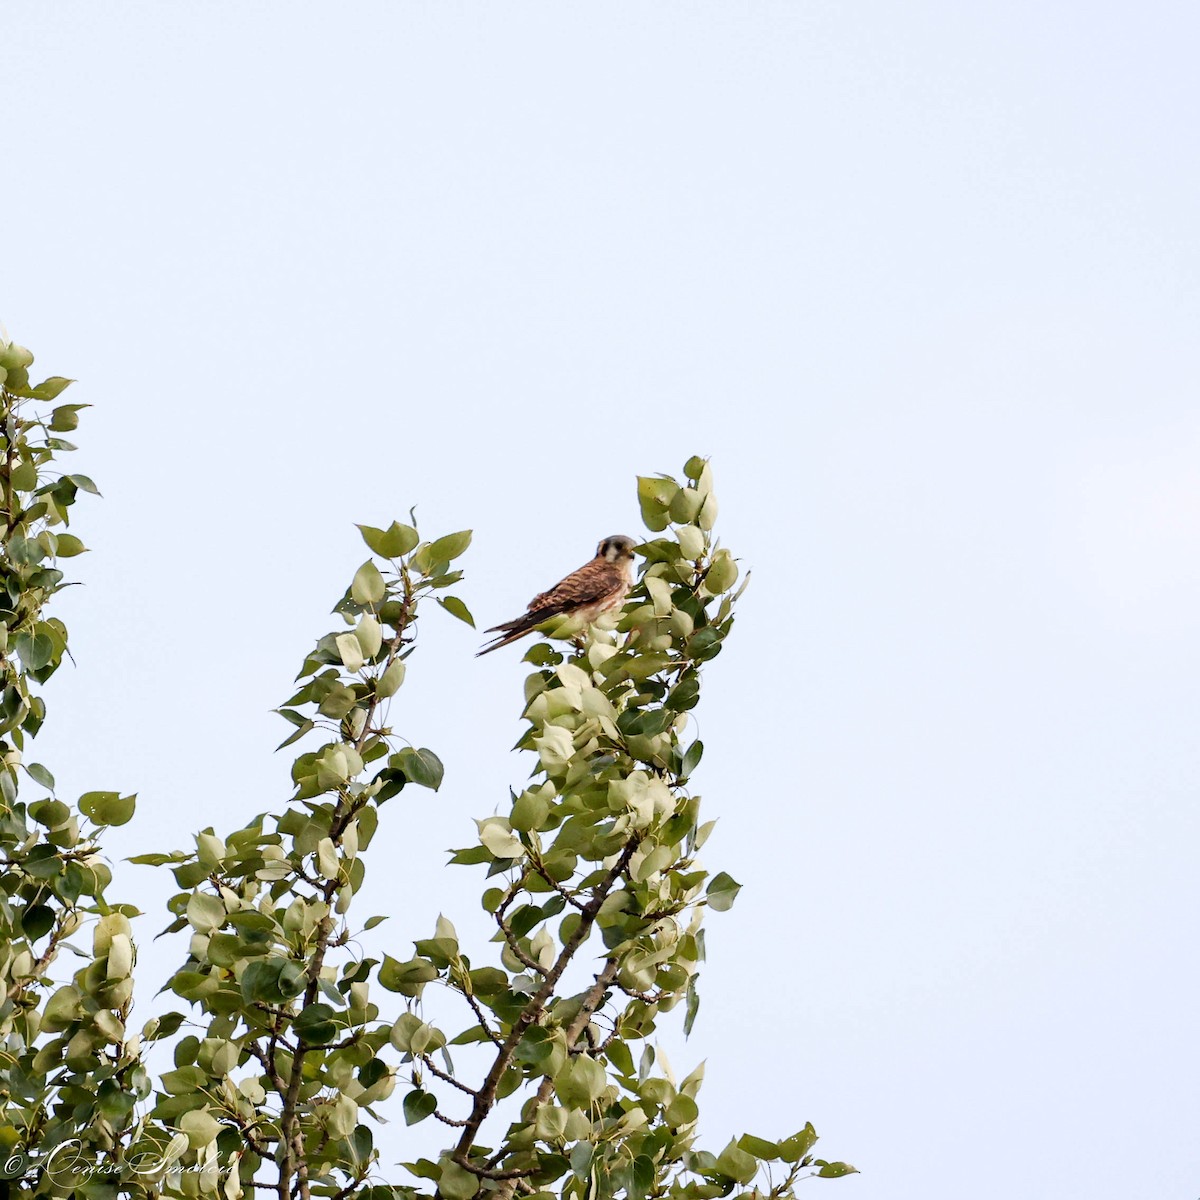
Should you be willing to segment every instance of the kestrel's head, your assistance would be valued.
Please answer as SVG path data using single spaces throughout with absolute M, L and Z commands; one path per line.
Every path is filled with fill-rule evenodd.
M 601 541 L 597 548 L 596 557 L 601 558 L 608 562 L 622 562 L 631 560 L 633 556 L 633 549 L 637 543 L 634 539 L 624 535 L 611 535 Z

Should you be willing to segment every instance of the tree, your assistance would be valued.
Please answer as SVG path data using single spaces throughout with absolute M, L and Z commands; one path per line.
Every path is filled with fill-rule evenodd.
M 57 562 L 84 550 L 66 524 L 79 491 L 96 492 L 90 478 L 55 471 L 82 405 L 52 405 L 69 381 L 57 377 L 30 387 L 27 350 L 3 344 L 0 639 L 0 847 L 6 870 L 0 901 L 4 1138 L 13 1195 L 365 1197 L 642 1197 L 789 1196 L 800 1177 L 845 1175 L 854 1168 L 814 1158 L 812 1125 L 778 1142 L 744 1134 L 716 1153 L 695 1147 L 701 1071 L 676 1081 L 647 1041 L 662 1016 L 682 1007 L 685 1032 L 696 1019 L 705 909 L 727 910 L 741 887 L 726 873 L 709 874 L 697 857 L 711 830 L 689 785 L 704 748 L 686 735 L 706 664 L 720 653 L 733 625 L 738 564 L 711 536 L 717 510 L 708 463 L 691 458 L 680 483 L 666 476 L 638 479 L 640 507 L 649 531 L 642 572 L 613 632 L 594 630 L 565 649 L 543 640 L 528 649 L 521 747 L 537 759 L 533 777 L 451 862 L 484 872 L 482 903 L 494 926 L 495 951 L 465 950 L 445 916 L 410 951 L 356 958 L 352 939 L 384 919 L 350 920 L 372 837 L 408 788 L 439 788 L 444 768 L 434 751 L 404 745 L 388 723 L 429 601 L 473 624 L 454 588 L 469 530 L 424 540 L 412 523 L 359 528 L 370 553 L 334 609 L 336 624 L 303 660 L 295 692 L 279 711 L 297 745 L 291 801 L 222 836 L 208 827 L 187 848 L 133 859 L 175 873 L 169 933 L 187 937 L 186 957 L 166 985 L 185 1005 L 131 1033 L 134 908 L 107 898 L 112 875 L 101 859 L 99 831 L 133 817 L 135 797 L 89 791 L 74 807 L 55 797 L 51 772 L 21 755 L 46 714 L 37 692 L 66 653 L 67 628 L 44 609 L 64 581 Z M 371 1120 L 394 1095 L 407 1125 L 433 1120 L 447 1127 L 446 1149 L 408 1163 L 407 1181 L 381 1183 Z M 54 973 L 65 938 L 88 925 L 93 948 L 70 978 Z M 154 1078 L 143 1054 L 156 1041 L 171 1044 L 175 1067 Z M 31 787 L 50 794 L 26 804 L 18 793 Z

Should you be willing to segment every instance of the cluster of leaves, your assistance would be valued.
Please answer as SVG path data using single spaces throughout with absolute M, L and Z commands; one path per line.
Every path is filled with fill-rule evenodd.
M 544 641 L 529 649 L 524 732 L 518 744 L 538 758 L 533 778 L 504 815 L 478 821 L 478 842 L 453 854 L 452 862 L 488 869 L 482 904 L 491 917 L 498 954 L 472 962 L 445 916 L 410 955 L 356 959 L 345 949 L 358 932 L 347 919 L 383 804 L 412 783 L 437 788 L 443 767 L 431 750 L 396 746 L 381 706 L 403 683 L 420 601 L 458 581 L 450 565 L 470 543 L 466 532 L 423 543 L 410 525 L 362 531 L 379 560 L 363 563 L 336 609 L 348 628 L 322 637 L 300 670 L 300 689 L 280 712 L 296 728 L 284 744 L 317 732 L 324 740 L 295 759 L 293 805 L 280 816 L 261 815 L 227 839 L 203 830 L 193 852 L 144 856 L 142 861 L 171 866 L 183 890 L 171 902 L 175 931 L 190 930 L 190 955 L 168 986 L 192 1005 L 195 1031 L 180 1039 L 153 1113 L 162 1156 L 179 1146 L 197 1195 L 220 1188 L 232 1200 L 250 1181 L 281 1196 L 500 1198 L 522 1195 L 714 1197 L 736 1191 L 784 1196 L 803 1174 L 839 1175 L 853 1168 L 812 1158 L 812 1126 L 779 1143 L 745 1135 L 715 1154 L 694 1147 L 701 1071 L 678 1083 L 647 1043 L 661 1014 L 683 1005 L 685 1030 L 696 1017 L 704 908 L 728 909 L 740 886 L 725 873 L 708 874 L 696 857 L 710 830 L 688 785 L 704 748 L 686 736 L 704 665 L 718 654 L 732 626 L 738 568 L 731 555 L 711 542 L 716 507 L 708 464 L 693 458 L 682 486 L 667 478 L 639 481 L 642 507 L 655 538 L 641 548 L 647 565 L 612 633 L 592 630 L 569 654 Z M 408 1162 L 412 1185 L 377 1184 L 372 1118 L 397 1088 L 408 1125 L 435 1118 L 457 1132 L 440 1156 Z M 452 1029 L 424 1009 L 430 987 L 459 1002 L 461 1018 Z M 471 1046 L 480 1078 L 457 1072 L 449 1048 Z M 379 989 L 402 998 L 403 1012 L 381 1012 Z M 470 621 L 462 601 L 440 594 L 443 607 Z
M 28 409 L 56 399 L 68 380 L 28 385 L 28 352 L 3 343 L 0 603 L 0 850 L 6 865 L 0 897 L 1 1030 L 0 1148 L 18 1152 L 71 1151 L 8 1185 L 10 1195 L 90 1198 L 275 1194 L 279 1200 L 558 1197 L 786 1197 L 801 1177 L 846 1175 L 854 1168 L 814 1158 L 812 1125 L 778 1142 L 744 1134 L 715 1153 L 695 1146 L 701 1070 L 679 1081 L 649 1041 L 663 1015 L 681 1008 L 685 1032 L 696 1019 L 705 909 L 729 909 L 740 885 L 698 858 L 711 829 L 689 784 L 704 749 L 688 732 L 705 665 L 720 653 L 733 625 L 738 565 L 712 538 L 717 507 L 708 463 L 691 458 L 682 479 L 640 478 L 637 495 L 651 537 L 639 550 L 646 563 L 619 617 L 562 649 L 545 640 L 529 648 L 521 747 L 537 760 L 532 778 L 451 862 L 486 869 L 482 898 L 496 952 L 470 959 L 447 918 L 409 952 L 361 958 L 352 943 L 384 918 L 349 919 L 384 805 L 409 787 L 439 788 L 443 766 L 433 751 L 404 744 L 388 725 L 390 703 L 403 686 L 422 602 L 474 624 L 453 588 L 469 531 L 423 541 L 413 523 L 359 528 L 371 553 L 334 609 L 338 623 L 303 660 L 295 693 L 280 710 L 297 748 L 291 802 L 224 836 L 207 827 L 188 849 L 133 859 L 175 874 L 169 933 L 188 936 L 186 958 L 165 987 L 191 1008 L 158 1017 L 130 1035 L 134 909 L 103 898 L 111 876 L 84 825 L 121 824 L 132 816 L 135 798 L 93 791 L 71 806 L 55 798 L 49 771 L 20 757 L 46 710 L 30 686 L 45 682 L 66 652 L 66 628 L 43 608 L 64 582 L 55 562 L 84 548 L 64 527 L 78 490 L 95 491 L 90 479 L 51 470 L 82 405 Z M 406 1163 L 411 1182 L 379 1184 L 373 1125 L 393 1093 L 409 1126 L 432 1118 L 455 1131 L 443 1152 Z M 88 918 L 93 946 L 72 978 L 56 984 L 49 973 L 60 946 Z M 143 1044 L 169 1044 L 175 1063 L 155 1079 L 145 1067 Z M 26 806 L 16 795 L 30 781 L 51 794 Z M 478 1070 L 457 1071 L 451 1046 Z
M 744 1136 L 716 1154 L 695 1148 L 700 1070 L 678 1083 L 647 1042 L 661 1015 L 683 1004 L 688 1031 L 698 1008 L 697 977 L 704 956 L 703 911 L 729 909 L 740 886 L 724 871 L 710 876 L 697 857 L 714 824 L 700 822 L 700 799 L 688 787 L 704 748 L 687 737 L 689 714 L 699 701 L 702 667 L 720 652 L 733 623 L 738 564 L 711 540 L 716 508 L 709 465 L 693 457 L 682 484 L 668 477 L 639 479 L 641 513 L 654 538 L 639 548 L 646 565 L 616 625 L 616 638 L 593 632 L 568 654 L 543 641 L 524 656 L 535 668 L 525 684 L 527 726 L 518 744 L 538 756 L 531 784 L 513 797 L 509 814 L 478 821 L 478 844 L 456 852 L 453 862 L 487 868 L 483 907 L 493 918 L 499 963 L 473 965 L 445 920 L 401 970 L 413 1010 L 396 1024 L 397 1042 L 414 1067 L 405 1113 L 436 1116 L 462 1132 L 439 1159 L 419 1159 L 408 1167 L 449 1200 L 520 1194 L 598 1200 L 615 1195 L 702 1198 L 732 1193 L 786 1195 L 801 1174 L 840 1175 L 853 1168 L 811 1158 L 812 1126 L 780 1143 Z M 435 980 L 463 999 L 475 1020 L 453 1034 L 419 1013 L 421 990 Z M 477 1084 L 469 1085 L 433 1057 L 440 1047 L 478 1043 L 489 1050 L 490 1063 Z M 564 986 L 569 969 L 588 964 L 579 989 Z
M 134 797 L 112 792 L 89 792 L 72 805 L 54 796 L 55 780 L 44 764 L 23 761 L 26 743 L 41 727 L 47 709 L 37 689 L 55 673 L 67 651 L 67 628 L 59 618 L 45 615 L 48 602 L 66 583 L 57 561 L 83 553 L 85 546 L 67 527 L 79 492 L 97 492 L 89 477 L 55 470 L 56 457 L 76 449 L 64 436 L 76 428 L 82 404 L 54 404 L 71 381 L 56 376 L 31 386 L 28 371 L 34 356 L 25 348 L 0 340 L 0 829 L 0 984 L 0 1158 L 21 1150 L 47 1154 L 72 1144 L 71 1160 L 92 1161 L 110 1154 L 130 1124 L 136 1103 L 151 1094 L 150 1078 L 140 1060 L 137 1035 L 128 1036 L 134 950 L 130 935 L 131 906 L 107 903 L 104 894 L 112 878 L 91 827 L 125 823 L 134 812 Z M 93 1195 L 88 1181 L 69 1177 L 54 1184 L 46 1178 L 20 1185 L 23 1194 L 63 1194 L 54 1188 L 78 1182 L 80 1195 Z M 65 946 L 85 961 L 69 980 L 55 982 L 54 969 Z M 65 941 L 93 916 L 91 954 Z M 32 788 L 38 797 L 27 802 L 18 796 Z
M 445 591 L 462 577 L 451 565 L 470 545 L 467 530 L 424 542 L 412 525 L 393 523 L 389 528 L 359 527 L 374 556 L 362 564 L 335 610 L 343 626 L 321 638 L 300 669 L 298 689 L 279 713 L 295 727 L 283 746 L 313 733 L 321 743 L 300 753 L 291 768 L 296 793 L 282 814 L 262 814 L 226 838 L 204 829 L 191 851 L 143 855 L 133 861 L 170 867 L 181 890 L 168 904 L 175 918 L 168 931 L 190 930 L 189 955 L 167 986 L 193 1007 L 189 1032 L 174 1043 L 174 1069 L 163 1074 L 140 1162 L 155 1148 L 161 1161 L 186 1168 L 190 1174 L 161 1174 L 147 1182 L 155 1186 L 188 1186 L 234 1198 L 266 1171 L 278 1196 L 349 1194 L 366 1181 L 376 1157 L 371 1128 L 359 1115 L 392 1094 L 397 1068 L 384 1054 L 396 1037 L 369 994 L 372 981 L 398 987 L 396 967 L 353 957 L 345 948 L 355 935 L 346 914 L 365 877 L 364 854 L 376 832 L 381 805 L 412 784 L 436 789 L 442 780 L 442 763 L 431 750 L 399 745 L 386 721 L 389 701 L 403 686 L 421 601 L 431 596 L 456 616 L 471 621 L 466 606 Z M 182 1013 L 161 1018 L 155 1035 L 170 1036 L 183 1025 Z

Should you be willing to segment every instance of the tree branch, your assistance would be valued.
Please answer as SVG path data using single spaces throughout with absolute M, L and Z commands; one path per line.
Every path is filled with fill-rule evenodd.
M 578 1042 L 590 1023 L 591 1018 L 602 1002 L 605 994 L 613 984 L 619 965 L 616 957 L 609 957 L 586 994 L 578 1012 L 566 1030 L 566 1039 L 569 1052 L 573 1052 Z M 531 1125 L 535 1121 L 537 1111 L 549 1098 L 553 1091 L 554 1083 L 549 1075 L 542 1079 L 532 1103 L 522 1109 L 524 1124 Z M 491 1200 L 509 1200 L 513 1193 L 513 1186 L 509 1183 L 504 1183 L 492 1193 Z M 505 1145 L 495 1157 L 500 1162 L 508 1151 Z M 517 1175 L 495 1176 L 510 1180 L 516 1179 Z
M 283 1101 L 280 1124 L 284 1152 L 279 1166 L 281 1187 L 291 1187 L 291 1176 L 296 1175 L 299 1200 L 309 1200 L 308 1171 L 298 1110 L 303 1061 L 308 1049 L 301 1043 L 293 1055 L 291 1076 Z M 321 890 L 321 897 L 328 910 L 318 923 L 314 938 L 315 946 L 305 972 L 308 981 L 303 995 L 303 1007 L 313 1004 L 317 996 L 320 978 L 335 922 L 330 906 L 340 882 L 335 878 L 325 881 Z M 392 665 L 401 649 L 405 632 L 411 620 L 413 593 L 407 571 L 402 569 L 404 592 L 402 614 L 396 625 L 396 635 L 388 642 L 388 652 L 380 676 Z M 354 798 L 340 791 L 329 833 L 330 840 L 337 846 L 350 821 L 369 801 L 367 797 Z M 361 729 L 353 744 L 356 751 L 361 751 L 368 738 L 378 732 L 371 727 L 380 699 L 373 690 L 367 705 Z
M 547 970 L 543 967 L 527 953 L 521 947 L 517 936 L 501 915 L 496 914 L 495 918 L 499 928 L 513 954 L 524 966 L 540 975 L 544 978 L 547 974 Z
M 417 1056 L 433 1075 L 454 1087 L 473 1097 L 478 1097 L 478 1091 L 461 1082 L 448 1073 L 438 1068 L 427 1054 L 422 1053 Z
M 635 834 L 626 844 L 617 861 L 597 886 L 591 899 L 582 911 L 578 926 L 561 951 L 554 965 L 546 974 L 542 984 L 518 1017 L 479 1090 L 470 1118 L 456 1149 L 456 1160 L 466 1158 L 484 1121 L 496 1102 L 496 1091 L 503 1073 L 511 1061 L 516 1048 L 526 1029 L 540 1017 L 559 980 L 577 951 L 589 937 L 597 914 L 615 883 L 625 871 L 640 841 L 641 834 Z
M 495 1031 L 491 1028 L 487 1017 L 475 996 L 460 985 L 459 989 L 474 1013 L 480 1026 L 490 1041 L 498 1047 L 503 1047 L 503 1041 Z

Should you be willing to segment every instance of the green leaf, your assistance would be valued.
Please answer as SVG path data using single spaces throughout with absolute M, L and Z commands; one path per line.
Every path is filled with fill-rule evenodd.
M 568 1116 L 567 1110 L 550 1105 L 544 1105 L 537 1110 L 534 1126 L 534 1133 L 538 1139 L 552 1142 L 563 1137 L 565 1132 Z
M 36 465 L 32 462 L 21 462 L 14 466 L 10 476 L 10 480 L 14 488 L 20 491 L 27 492 L 33 491 L 38 485 L 38 473 Z
M 441 1169 L 438 1164 L 434 1163 L 427 1159 L 420 1159 L 416 1162 L 401 1164 L 411 1173 L 417 1177 L 436 1181 L 440 1177 Z M 382 1198 L 382 1200 L 396 1200 L 391 1188 L 387 1188 L 388 1195 Z M 364 1200 L 380 1200 L 377 1196 L 364 1197 Z
M 249 1003 L 257 1001 L 282 999 L 278 986 L 279 973 L 282 963 L 277 959 L 257 959 L 250 962 L 243 971 L 240 983 L 240 988 L 244 999 Z
M 512 833 L 509 822 L 503 818 L 493 817 L 475 821 L 479 830 L 480 846 L 484 853 L 502 859 L 515 859 L 523 853 L 522 841 Z M 487 861 L 467 859 L 464 855 L 451 861 Z
M 638 497 L 643 521 L 647 528 L 654 532 L 665 530 L 669 522 L 668 509 L 679 487 L 673 480 L 656 477 L 638 477 L 637 484 Z
M 407 1094 L 403 1101 L 403 1111 L 406 1124 L 411 1126 L 425 1119 L 434 1113 L 437 1107 L 437 1101 L 435 1096 L 421 1089 L 417 1089 Z
M 415 529 L 408 526 L 393 522 L 386 531 L 366 525 L 358 525 L 361 535 L 372 552 L 388 559 L 396 559 L 406 554 L 418 544 L 419 537 Z
M 557 665 L 563 661 L 563 655 L 548 644 L 539 642 L 532 645 L 524 655 L 522 660 L 538 666 Z
M 363 614 L 354 631 L 354 636 L 359 643 L 365 658 L 369 660 L 374 658 L 381 648 L 382 642 L 382 629 L 378 620 L 370 614 Z
M 34 878 L 41 879 L 52 879 L 63 873 L 63 862 L 54 852 L 53 847 L 43 844 L 47 853 L 45 857 L 33 857 L 42 846 L 35 847 L 23 864 L 24 872 Z
M 683 758 L 680 772 L 682 776 L 686 777 L 691 775 L 700 763 L 704 749 L 703 742 L 697 738 L 688 748 Z
M 11 371 L 27 368 L 34 360 L 34 356 L 28 349 L 15 343 L 7 342 L 0 335 L 0 365 Z M 9 1148 L 10 1143 L 6 1141 L 1 1143 L 5 1149 Z
M 631 1053 L 625 1041 L 615 1040 L 610 1045 L 607 1052 L 610 1063 L 620 1074 L 630 1077 L 634 1076 L 634 1066 Z
M 642 1154 L 635 1157 L 632 1165 L 631 1182 L 626 1194 L 631 1200 L 635 1197 L 643 1197 L 647 1195 L 653 1185 L 655 1177 L 655 1163 L 648 1155 Z
M 581 1182 L 587 1180 L 593 1156 L 593 1147 L 589 1142 L 580 1140 L 572 1149 L 569 1159 L 573 1173 Z
M 683 558 L 693 561 L 700 559 L 704 552 L 705 542 L 703 532 L 693 525 L 685 525 L 679 529 L 677 534 L 679 547 Z
M 256 1001 L 278 1002 L 296 995 L 304 988 L 305 974 L 302 966 L 297 962 L 273 956 L 252 959 L 243 972 L 240 984 L 243 997 L 248 1003 Z
M 473 531 L 465 530 L 446 535 L 430 543 L 424 552 L 424 559 L 431 566 L 438 563 L 450 561 L 464 553 L 471 543 Z
M 130 857 L 125 860 L 129 862 L 142 865 L 162 866 L 169 862 L 179 861 L 175 854 L 153 852 Z
M 389 698 L 398 691 L 403 682 L 406 672 L 406 666 L 403 660 L 397 658 L 378 679 L 375 685 L 375 694 L 381 698 Z
M 31 803 L 28 807 L 28 815 L 48 829 L 53 830 L 60 830 L 68 825 L 72 817 L 72 811 L 68 805 L 56 800 L 47 799 Z
M 293 743 L 301 738 L 315 727 L 315 723 L 311 720 L 304 720 L 289 736 L 276 747 L 276 751 Z
M 388 763 L 402 771 L 411 782 L 438 791 L 443 779 L 444 769 L 440 760 L 434 752 L 426 748 L 415 749 L 406 747 L 390 758 Z
M 475 628 L 475 621 L 465 603 L 455 596 L 438 597 L 438 604 L 458 619 L 468 624 L 471 628 Z
M 414 1013 L 405 1011 L 395 1022 L 390 1033 L 390 1041 L 395 1048 L 406 1053 L 420 1053 L 428 1039 L 428 1032 L 431 1028 Z M 417 1035 L 422 1044 L 418 1046 L 413 1045 L 413 1037 Z
M 117 826 L 123 825 L 131 819 L 135 810 L 136 794 L 122 797 L 116 792 L 89 792 L 80 797 L 79 804 L 80 811 L 96 825 Z
M 688 978 L 686 997 L 686 1006 L 683 1030 L 685 1037 L 690 1036 L 699 1009 L 700 999 L 696 984 L 696 979 L 694 975 Z
M 46 767 L 39 763 L 31 763 L 26 766 L 27 772 L 31 778 L 42 786 L 53 792 L 55 785 L 54 777 Z
M 856 1168 L 849 1164 L 842 1162 L 826 1162 L 819 1159 L 819 1169 L 816 1176 L 823 1178 L 835 1178 L 858 1172 Z
M 705 626 L 694 633 L 687 643 L 690 657 L 700 661 L 714 657 L 719 652 L 721 636 L 718 630 L 710 626 Z
M 526 832 L 540 828 L 548 816 L 550 807 L 549 802 L 539 791 L 530 790 L 521 794 L 514 803 L 510 818 L 510 825 L 515 829 Z
M 124 1092 L 112 1079 L 103 1081 L 97 1092 L 97 1112 L 108 1121 L 119 1125 L 124 1117 L 132 1110 L 137 1100 L 137 1096 L 131 1092 Z
M 183 1014 L 176 1012 L 169 1012 L 153 1020 L 153 1032 L 145 1035 L 146 1041 L 153 1041 L 173 1036 L 178 1030 L 186 1018 Z
M 731 1141 L 717 1158 L 715 1166 L 719 1172 L 743 1184 L 748 1183 L 758 1171 L 758 1163 L 751 1155 L 739 1148 L 736 1142 Z
M 554 1079 L 555 1090 L 564 1106 L 570 1108 L 581 1108 L 597 1100 L 604 1090 L 607 1080 L 603 1065 L 585 1054 L 581 1054 L 573 1059 L 569 1059 Z
M 672 521 L 679 525 L 686 525 L 692 522 L 699 512 L 703 502 L 703 498 L 697 490 L 689 488 L 681 488 L 675 495 L 669 507 L 669 514 Z
M 665 1111 L 665 1115 L 668 1125 L 675 1127 L 690 1125 L 698 1119 L 699 1113 L 698 1105 L 692 1097 L 682 1094 L 678 1094 L 670 1101 Z
M 203 1148 L 216 1139 L 221 1127 L 217 1120 L 205 1109 L 197 1109 L 184 1113 L 179 1119 L 178 1128 L 188 1136 L 190 1149 L 197 1150 Z
M 780 1157 L 790 1163 L 798 1162 L 806 1156 L 819 1138 L 811 1123 L 807 1123 L 804 1129 L 779 1143 Z
M 450 1040 L 449 1044 L 456 1046 L 466 1045 L 485 1042 L 489 1040 L 487 1033 L 482 1025 L 477 1024 L 460 1033 Z
M 54 376 L 47 379 L 29 390 L 30 398 L 46 401 L 53 400 L 74 381 L 63 377 Z
M 498 996 L 508 991 L 509 977 L 504 971 L 494 967 L 481 967 L 471 971 L 469 976 L 474 993 L 479 996 L 488 997 Z
M 45 633 L 20 633 L 14 639 L 16 650 L 27 670 L 33 672 L 40 671 L 51 663 L 55 656 L 55 647 L 53 639 Z
M 386 954 L 378 972 L 379 983 L 387 990 L 411 997 L 419 995 L 425 983 L 430 982 L 438 977 L 437 969 L 427 960 L 418 957 L 403 963 Z
M 74 483 L 77 488 L 94 495 L 100 496 L 101 494 L 94 482 L 88 476 L 80 474 L 72 474 L 64 477 Z
M 383 600 L 386 594 L 386 586 L 381 574 L 373 561 L 367 560 L 356 572 L 351 585 L 351 595 L 353 600 L 360 605 L 377 604 Z
M 710 882 L 706 891 L 708 905 L 715 911 L 722 912 L 730 909 L 742 885 L 738 884 L 726 872 L 719 872 Z
M 181 1095 L 196 1091 L 207 1083 L 205 1073 L 195 1066 L 189 1065 L 165 1072 L 159 1077 L 159 1082 L 166 1093 L 170 1095 Z
M 365 662 L 362 646 L 354 633 L 346 633 L 337 636 L 335 640 L 341 660 L 347 671 L 353 674 L 360 671 Z
M 54 993 L 47 1001 L 43 1011 L 40 1029 L 43 1033 L 60 1032 L 68 1027 L 72 1021 L 83 1015 L 81 992 L 72 985 L 65 985 Z
M 55 921 L 55 911 L 46 905 L 38 904 L 27 905 L 20 914 L 20 930 L 30 942 L 38 940 L 51 930 Z
M 709 591 L 715 594 L 719 594 L 728 591 L 734 584 L 738 577 L 738 568 L 736 563 L 727 551 L 722 550 L 716 555 L 705 577 L 705 584 Z
M 333 1020 L 334 1012 L 330 1006 L 322 1003 L 313 1003 L 304 1007 L 296 1018 L 293 1027 L 296 1034 L 306 1043 L 312 1045 L 324 1044 L 333 1041 L 337 1032 L 337 1023 Z
M 223 924 L 227 915 L 227 910 L 220 896 L 195 891 L 187 901 L 186 914 L 189 923 L 201 933 L 211 933 Z
M 57 540 L 56 556 L 62 558 L 73 557 L 86 552 L 86 548 L 80 539 L 73 535 L 65 533 L 58 533 Z
M 773 1160 L 781 1157 L 778 1143 L 765 1140 L 749 1134 L 745 1134 L 738 1141 L 738 1147 L 760 1160 Z
M 339 720 L 346 716 L 357 704 L 357 695 L 351 688 L 336 684 L 325 696 L 318 707 L 318 711 L 326 716 Z
M 479 1180 L 475 1175 L 453 1161 L 447 1160 L 442 1163 L 440 1176 L 438 1182 L 438 1191 L 445 1200 L 471 1200 L 479 1188 Z
M 50 421 L 48 426 L 49 430 L 57 432 L 65 432 L 77 429 L 79 421 L 78 411 L 91 406 L 85 404 L 71 404 L 58 407 L 52 411 Z

